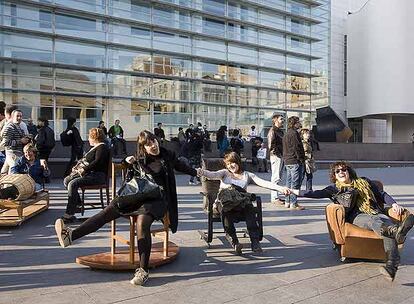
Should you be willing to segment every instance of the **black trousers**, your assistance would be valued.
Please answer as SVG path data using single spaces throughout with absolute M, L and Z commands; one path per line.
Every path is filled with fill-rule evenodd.
M 253 204 L 249 204 L 242 208 L 235 208 L 231 210 L 226 212 L 222 212 L 221 216 L 224 229 L 227 234 L 231 237 L 233 245 L 239 242 L 236 234 L 236 230 L 234 224 L 235 222 L 246 221 L 247 230 L 249 234 L 251 240 L 259 240 L 260 234 L 258 224 L 256 220 L 255 210 Z
M 77 228 L 72 231 L 72 241 L 80 238 L 96 231 L 107 223 L 122 216 L 118 207 L 118 203 L 123 201 L 124 197 L 117 197 L 105 208 L 97 214 L 85 221 Z M 144 214 L 138 215 L 137 224 L 137 230 L 138 248 L 140 259 L 140 267 L 147 271 L 149 263 L 152 242 L 150 229 L 151 225 L 154 221 L 154 219 L 151 215 Z M 137 209 L 144 204 L 135 202 Z
M 71 172 L 72 168 L 76 162 L 76 161 L 81 159 L 83 156 L 83 149 L 82 147 L 78 147 L 72 146 L 71 151 L 71 157 L 69 162 L 67 165 L 64 176 L 68 176 Z

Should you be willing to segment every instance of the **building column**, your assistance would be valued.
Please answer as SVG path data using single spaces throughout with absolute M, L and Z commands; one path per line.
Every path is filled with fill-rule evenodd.
M 392 143 L 393 141 L 392 135 L 393 133 L 392 126 L 393 128 L 393 117 L 392 115 L 388 115 L 386 118 L 386 143 Z

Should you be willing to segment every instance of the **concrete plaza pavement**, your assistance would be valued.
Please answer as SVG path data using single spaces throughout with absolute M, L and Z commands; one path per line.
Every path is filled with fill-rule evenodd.
M 43 303 L 63 304 L 104 303 L 269 303 L 398 303 L 405 304 L 414 303 L 414 233 L 409 234 L 401 258 L 401 265 L 394 283 L 385 280 L 378 270 L 381 263 L 361 261 L 341 263 L 336 252 L 332 250 L 326 227 L 324 210 L 327 200 L 300 200 L 307 209 L 303 211 L 292 211 L 269 203 L 270 197 L 269 191 L 251 185 L 248 191 L 260 194 L 264 202 L 264 228 L 263 253 L 255 255 L 251 252 L 248 239 L 240 239 L 246 243 L 243 256 L 235 256 L 222 236 L 215 237 L 210 249 L 200 238 L 197 230 L 206 228 L 206 218 L 201 208 L 200 186 L 187 186 L 187 176 L 177 175 L 179 203 L 179 231 L 171 236 L 172 240 L 180 246 L 180 253 L 177 261 L 150 271 L 150 279 L 145 287 L 132 286 L 129 282 L 133 272 L 114 272 L 93 270 L 75 263 L 75 257 L 109 250 L 109 225 L 94 233 L 79 240 L 69 248 L 59 248 L 52 223 L 63 213 L 67 195 L 60 182 L 56 181 L 49 186 L 52 196 L 50 209 L 28 221 L 18 228 L 0 228 L 0 304 Z M 383 180 L 386 190 L 402 205 L 414 210 L 414 167 L 401 168 L 358 169 L 359 175 Z M 315 173 L 314 184 L 316 189 L 328 184 L 327 170 L 321 170 Z M 126 220 L 122 220 L 119 227 L 126 232 L 128 228 Z M 260 174 L 265 178 L 270 179 L 270 174 Z

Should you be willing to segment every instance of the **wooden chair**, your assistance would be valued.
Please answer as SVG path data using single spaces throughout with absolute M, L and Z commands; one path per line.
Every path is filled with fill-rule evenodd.
M 345 210 L 342 205 L 330 203 L 326 207 L 326 219 L 329 233 L 333 244 L 333 248 L 338 250 L 342 262 L 346 262 L 347 258 L 352 258 L 376 260 L 385 260 L 386 256 L 384 250 L 382 238 L 377 235 L 374 231 L 365 229 L 352 224 L 345 222 Z M 388 215 L 397 223 L 401 221 L 411 213 L 406 209 L 400 217 L 392 211 L 392 207 L 386 210 Z M 373 181 L 381 191 L 383 188 L 382 183 L 378 181 Z M 398 247 L 402 248 L 403 244 Z
M 106 200 L 106 204 L 107 206 L 110 202 L 110 194 L 109 190 L 110 186 L 110 181 L 109 181 L 111 174 L 111 163 L 108 164 L 108 169 L 105 183 L 101 184 L 91 185 L 83 185 L 79 187 L 82 193 L 81 196 L 81 214 L 83 217 L 85 210 L 98 209 L 104 209 L 105 205 L 104 204 L 104 198 L 103 191 L 105 191 Z M 87 190 L 99 190 L 100 198 L 100 204 L 98 203 L 94 203 L 93 201 L 85 203 L 85 191 Z M 111 162 L 112 158 L 112 153 L 110 153 L 109 161 L 110 160 Z M 89 207 L 85 209 L 85 204 L 89 205 Z
M 128 245 L 129 257 L 129 262 L 134 265 L 135 261 L 135 242 L 137 219 L 137 215 L 133 213 L 130 214 L 126 215 L 129 219 L 129 238 L 127 239 L 120 235 L 116 233 L 116 220 L 113 220 L 111 224 L 111 254 L 113 257 L 117 253 L 116 248 L 116 241 Z M 155 237 L 161 238 L 163 242 L 163 257 L 168 259 L 169 255 L 169 216 L 167 212 L 163 219 L 163 225 L 161 228 L 153 229 L 151 230 L 151 234 Z M 121 164 L 117 163 L 112 163 L 112 198 L 116 197 L 116 186 L 117 172 L 121 172 L 122 179 L 125 179 L 126 173 L 127 168 Z
M 206 242 L 209 248 L 211 242 L 213 238 L 213 234 L 224 233 L 224 230 L 214 230 L 214 222 L 220 222 L 221 224 L 221 219 L 220 215 L 217 211 L 213 209 L 213 205 L 217 196 L 219 189 L 220 181 L 214 180 L 208 180 L 202 177 L 202 190 L 201 194 L 203 195 L 203 208 L 207 216 L 207 231 L 199 230 L 200 237 Z M 205 169 L 214 171 L 226 168 L 223 161 L 221 158 L 217 159 L 213 158 L 211 159 L 203 159 L 202 167 Z M 259 240 L 262 240 L 263 236 L 262 204 L 261 197 L 256 195 L 255 207 L 256 219 L 259 227 L 259 231 L 260 235 Z M 241 233 L 245 236 L 249 233 L 245 229 L 236 232 Z M 241 221 L 245 219 L 240 219 Z

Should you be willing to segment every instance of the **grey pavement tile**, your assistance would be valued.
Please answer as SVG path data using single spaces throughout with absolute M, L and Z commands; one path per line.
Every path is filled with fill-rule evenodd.
M 74 288 L 72 289 L 54 293 L 40 294 L 33 295 L 25 297 L 10 298 L 11 302 L 3 302 L 9 304 L 25 304 L 42 303 L 65 304 L 74 304 L 72 303 L 81 304 L 94 304 L 97 302 L 93 299 L 82 290 L 82 288 Z

